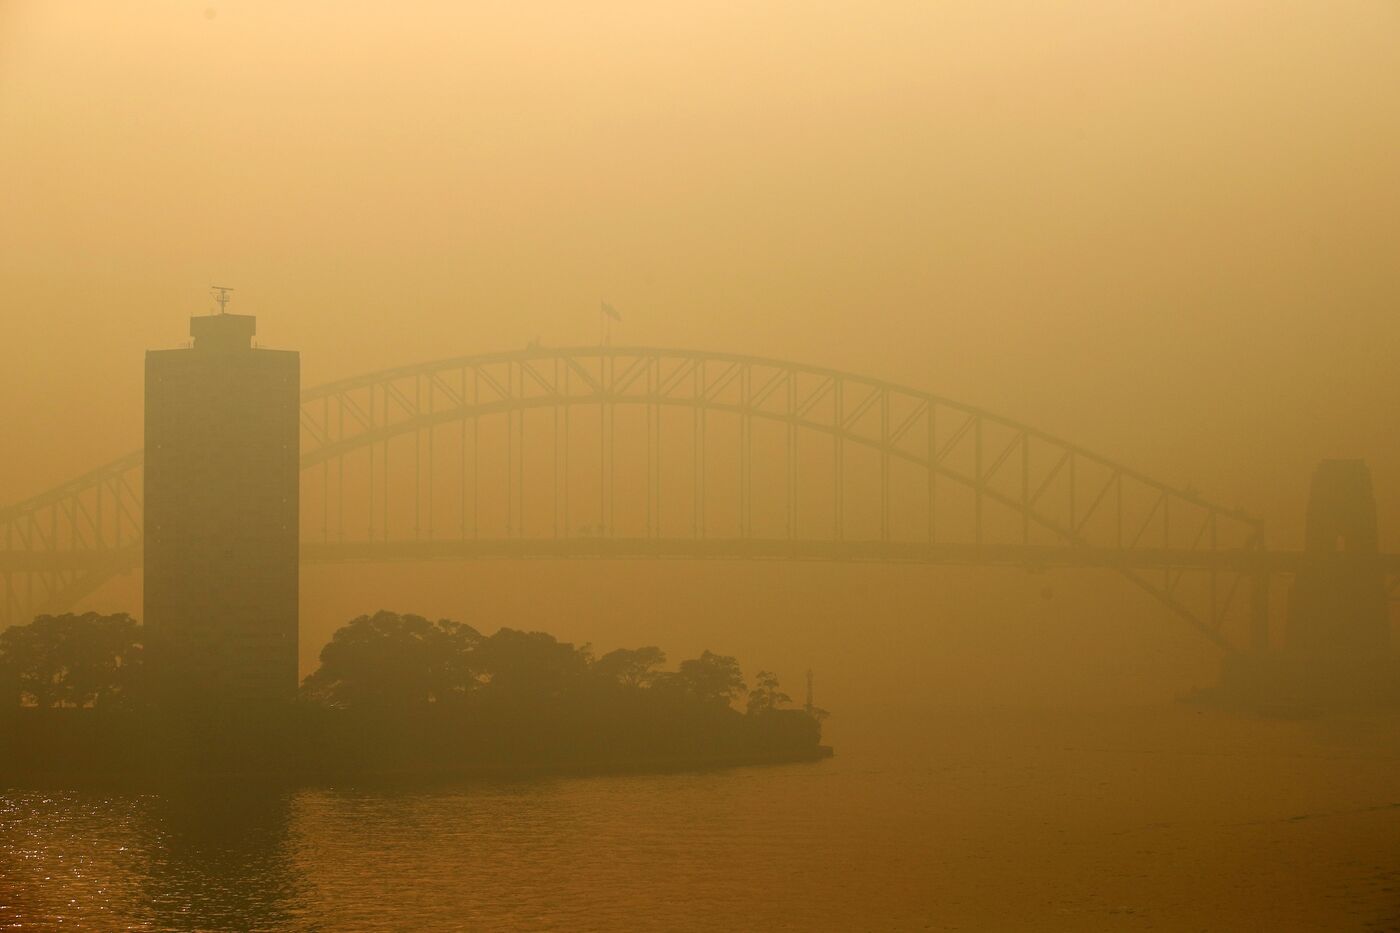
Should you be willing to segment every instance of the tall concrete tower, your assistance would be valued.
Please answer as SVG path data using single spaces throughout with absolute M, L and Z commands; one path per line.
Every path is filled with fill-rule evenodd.
M 191 318 L 192 347 L 146 353 L 144 509 L 144 617 L 150 643 L 148 663 L 163 701 L 174 704 L 265 705 L 291 700 L 297 687 L 299 560 L 299 355 L 295 352 L 253 348 L 254 316 L 222 314 Z

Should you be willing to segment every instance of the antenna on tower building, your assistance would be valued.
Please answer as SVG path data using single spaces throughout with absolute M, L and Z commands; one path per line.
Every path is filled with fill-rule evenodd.
M 813 688 L 813 671 L 809 668 L 806 672 L 806 692 L 805 711 L 809 716 L 813 714 L 814 707 Z
M 221 286 L 211 286 L 211 290 L 215 293 L 215 298 L 216 302 L 219 306 L 220 314 L 226 313 L 226 306 L 230 300 L 229 294 L 235 289 Z

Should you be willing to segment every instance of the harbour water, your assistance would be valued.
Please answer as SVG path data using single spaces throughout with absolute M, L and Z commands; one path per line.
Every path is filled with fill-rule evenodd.
M 1383 930 L 1400 928 L 1400 725 L 1388 718 L 1286 722 L 1234 717 L 1175 705 L 1111 713 L 943 710 L 843 725 L 834 760 L 689 773 L 544 778 L 437 785 L 263 788 L 217 784 L 156 792 L 101 788 L 0 790 L 0 928 L 124 930 L 1016 930 Z

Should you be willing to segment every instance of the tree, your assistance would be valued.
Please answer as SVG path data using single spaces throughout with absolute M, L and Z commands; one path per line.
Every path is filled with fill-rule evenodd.
M 665 662 L 665 654 L 654 645 L 635 649 L 617 649 L 598 658 L 592 665 L 592 673 L 603 680 L 629 688 L 649 686 L 657 673 L 654 669 Z
M 309 698 L 331 706 L 391 708 L 446 702 L 465 696 L 476 684 L 471 658 L 472 650 L 483 641 L 481 635 L 469 625 L 445 619 L 433 622 L 421 616 L 381 611 L 372 616 L 360 616 L 338 630 L 321 652 L 319 668 L 303 682 L 303 693 Z
M 791 702 L 791 697 L 780 691 L 778 678 L 773 673 L 766 671 L 759 671 L 756 676 L 756 685 L 747 698 L 747 711 L 749 715 L 761 715 L 778 709 L 783 705 Z
M 720 656 L 706 649 L 699 658 L 683 661 L 678 670 L 667 682 L 676 686 L 704 704 L 729 704 L 746 689 L 737 659 L 729 656 Z
M 40 615 L 29 624 L 12 627 L 0 633 L 0 684 L 7 684 L 7 701 L 17 695 L 20 703 L 44 708 L 101 706 L 107 708 L 131 703 L 139 689 L 142 654 L 141 626 L 127 614 L 88 614 Z
M 491 692 L 500 695 L 557 696 L 582 677 L 588 670 L 590 658 L 587 647 L 575 648 L 572 644 L 560 642 L 551 635 L 541 632 L 525 632 L 505 627 L 480 643 L 472 656 L 475 669 L 485 676 Z

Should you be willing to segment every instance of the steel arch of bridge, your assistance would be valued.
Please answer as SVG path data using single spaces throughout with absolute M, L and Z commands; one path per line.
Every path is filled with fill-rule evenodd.
M 302 391 L 303 560 L 416 560 L 479 557 L 641 557 L 850 560 L 1114 568 L 1213 641 L 1226 646 L 1226 619 L 1244 610 L 1258 639 L 1270 564 L 1259 520 L 1157 480 L 1035 428 L 940 396 L 845 372 L 750 356 L 639 347 L 582 347 L 467 356 L 371 373 Z M 3 623 L 70 605 L 113 576 L 140 566 L 142 453 L 137 452 L 0 512 L 0 574 L 4 582 Z M 458 519 L 448 532 L 439 527 L 445 501 Z M 585 466 L 591 488 L 586 496 L 577 490 Z M 497 509 L 495 525 L 483 517 L 483 506 Z M 1253 600 L 1237 599 L 1243 580 Z

